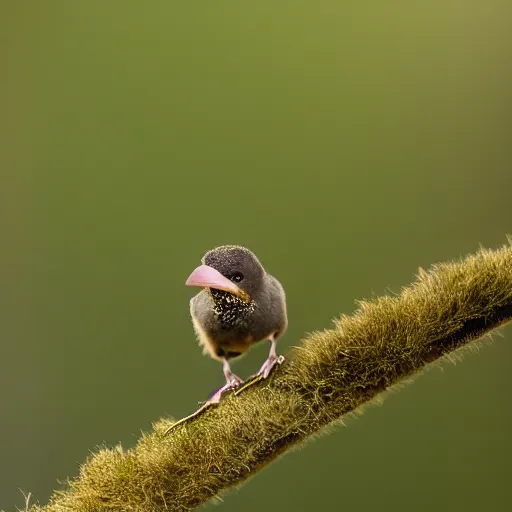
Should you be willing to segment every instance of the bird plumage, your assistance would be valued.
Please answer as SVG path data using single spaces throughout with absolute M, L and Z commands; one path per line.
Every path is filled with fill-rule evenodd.
M 266 377 L 276 362 L 275 343 L 287 329 L 288 324 L 285 292 L 279 281 L 274 277 L 266 272 L 259 260 L 249 249 L 239 246 L 230 245 L 215 248 L 205 254 L 202 259 L 202 266 L 197 268 L 191 275 L 187 284 L 204 287 L 190 302 L 190 312 L 194 328 L 203 351 L 216 360 L 223 361 L 227 382 L 241 381 L 231 373 L 228 361 L 240 356 L 249 350 L 252 345 L 266 339 L 271 342 L 271 350 L 268 359 L 260 371 Z

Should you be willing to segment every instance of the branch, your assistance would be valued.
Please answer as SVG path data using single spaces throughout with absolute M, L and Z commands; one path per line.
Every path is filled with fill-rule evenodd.
M 181 511 L 193 509 L 232 487 L 237 486 L 282 454 L 366 403 L 370 402 L 400 381 L 420 371 L 428 364 L 466 345 L 512 319 L 512 247 L 505 246 L 496 251 L 482 250 L 460 262 L 437 264 L 427 272 L 421 269 L 417 280 L 395 297 L 383 297 L 370 302 L 362 302 L 353 316 L 341 316 L 332 329 L 314 333 L 291 351 L 286 360 L 267 381 L 258 383 L 237 396 L 227 396 L 220 405 L 176 428 L 168 436 L 162 435 L 174 422 L 164 418 L 154 425 L 154 431 L 142 436 L 135 448 L 125 451 L 121 446 L 96 452 L 81 466 L 79 476 L 68 484 L 67 490 L 56 493 L 46 507 L 33 506 L 30 511 L 60 512 L 139 511 Z

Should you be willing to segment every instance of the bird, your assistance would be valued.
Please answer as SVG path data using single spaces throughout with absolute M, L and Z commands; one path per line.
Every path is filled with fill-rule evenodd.
M 206 403 L 208 405 L 218 404 L 226 391 L 239 387 L 243 382 L 231 369 L 230 361 L 243 355 L 255 344 L 265 340 L 270 342 L 270 353 L 258 372 L 254 377 L 265 380 L 276 365 L 284 361 L 284 356 L 278 356 L 276 346 L 278 341 L 288 328 L 288 322 L 285 291 L 280 282 L 266 271 L 254 253 L 245 247 L 237 245 L 221 245 L 210 250 L 201 258 L 201 265 L 194 269 L 186 281 L 186 286 L 203 288 L 190 301 L 190 313 L 196 336 L 203 349 L 203 353 L 222 363 L 226 383 L 214 393 Z

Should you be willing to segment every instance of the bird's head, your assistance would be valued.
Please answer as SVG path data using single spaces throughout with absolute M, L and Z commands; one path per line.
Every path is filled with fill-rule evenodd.
M 241 246 L 228 245 L 218 247 L 209 251 L 203 256 L 201 265 L 195 269 L 186 281 L 186 286 L 197 286 L 205 288 L 211 288 L 228 292 L 247 302 L 257 293 L 263 282 L 265 271 L 256 256 L 249 250 Z

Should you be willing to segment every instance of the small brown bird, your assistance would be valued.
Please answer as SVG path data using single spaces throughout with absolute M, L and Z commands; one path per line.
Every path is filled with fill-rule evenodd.
M 187 280 L 185 285 L 203 287 L 202 291 L 190 300 L 190 309 L 193 325 L 204 353 L 208 353 L 214 359 L 222 361 L 226 384 L 213 394 L 207 403 L 214 404 L 219 402 L 223 393 L 240 385 L 243 381 L 231 371 L 229 361 L 247 352 L 253 344 L 266 339 L 270 341 L 270 354 L 256 376 L 266 378 L 276 364 L 285 358 L 276 356 L 276 342 L 285 331 L 288 323 L 284 289 L 277 279 L 267 273 L 255 255 L 249 250 L 241 246 L 227 245 L 208 251 L 201 260 L 202 264 L 194 270 Z

